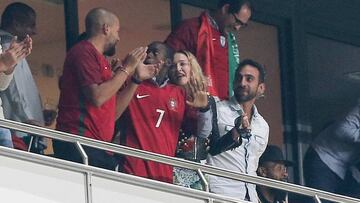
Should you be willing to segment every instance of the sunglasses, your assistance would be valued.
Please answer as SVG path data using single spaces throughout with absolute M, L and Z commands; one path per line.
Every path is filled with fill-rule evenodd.
M 237 25 L 241 25 L 239 26 L 243 28 L 247 27 L 248 24 L 243 22 L 239 19 L 237 17 L 234 13 L 231 13 L 233 16 L 235 20 L 235 22 Z

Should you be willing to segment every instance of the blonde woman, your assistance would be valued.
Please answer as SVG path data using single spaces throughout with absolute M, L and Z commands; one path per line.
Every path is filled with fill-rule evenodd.
M 241 139 L 233 139 L 232 134 L 230 133 L 220 137 L 217 122 L 216 101 L 207 92 L 207 82 L 194 55 L 187 51 L 177 51 L 174 56 L 173 65 L 169 72 L 169 77 L 172 82 L 185 88 L 188 100 L 194 102 L 186 102 L 192 106 L 204 106 L 199 110 L 194 108 L 188 107 L 179 137 L 179 142 L 177 152 L 177 157 L 179 157 L 198 162 L 202 160 L 206 159 L 208 153 L 214 156 L 215 155 L 228 150 L 233 149 L 241 145 Z M 174 167 L 174 183 L 178 185 L 199 189 L 203 189 L 199 177 L 195 171 Z M 212 128 L 205 127 L 203 126 L 212 126 Z M 205 119 L 210 117 L 214 119 Z M 213 114 L 210 116 L 205 114 Z
M 195 106 L 208 106 L 208 96 L 206 90 L 206 85 L 205 78 L 199 65 L 194 55 L 187 51 L 179 51 L 174 54 L 173 65 L 169 72 L 169 77 L 172 83 L 182 86 L 186 90 L 187 100 L 192 101 L 194 97 L 201 98 L 197 100 Z M 202 159 L 206 159 L 206 139 L 210 132 L 198 132 L 197 124 L 199 120 L 199 114 L 197 109 L 188 106 L 185 115 L 185 119 L 179 134 L 179 142 L 176 156 L 185 159 L 199 162 Z M 185 187 L 189 187 L 202 190 L 202 188 L 199 176 L 194 171 L 186 169 L 174 167 L 174 184 L 180 185 Z M 205 107 L 202 111 L 209 109 Z M 202 153 L 194 153 L 200 151 Z

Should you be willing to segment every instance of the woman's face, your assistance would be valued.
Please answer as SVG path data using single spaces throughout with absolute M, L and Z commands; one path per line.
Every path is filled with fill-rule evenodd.
M 178 85 L 182 86 L 187 84 L 190 80 L 191 74 L 191 66 L 187 56 L 182 53 L 176 53 L 174 56 L 173 65 L 170 71 L 170 79 L 175 83 Z

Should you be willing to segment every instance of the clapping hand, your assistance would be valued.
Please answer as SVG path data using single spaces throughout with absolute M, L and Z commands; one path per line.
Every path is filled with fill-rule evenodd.
M 152 64 L 145 64 L 142 62 L 146 59 L 144 58 L 138 65 L 136 68 L 136 70 L 134 76 L 135 77 L 139 80 L 142 81 L 155 77 L 158 73 L 160 69 L 164 62 L 162 61 L 158 62 L 160 63 Z
M 120 68 L 123 68 L 123 66 L 120 59 L 118 58 L 113 58 L 112 60 L 111 58 L 110 64 L 112 71 L 115 72 Z
M 146 55 L 147 47 L 140 47 L 135 49 L 128 54 L 124 60 L 123 67 L 129 74 L 130 75 L 132 75 L 134 72 L 139 63 L 141 63 L 146 57 Z

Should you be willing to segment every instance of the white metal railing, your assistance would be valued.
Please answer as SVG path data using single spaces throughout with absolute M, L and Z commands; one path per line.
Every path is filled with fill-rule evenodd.
M 166 192 L 207 201 L 210 199 L 217 202 L 232 203 L 247 203 L 247 202 L 224 196 L 197 190 L 194 190 L 187 188 L 157 181 L 117 172 L 82 164 L 77 163 L 40 155 L 32 153 L 29 153 L 19 150 L 12 149 L 4 147 L 0 147 L 0 159 L 2 155 L 3 156 L 19 160 L 48 166 L 67 170 L 75 172 L 83 173 L 85 175 L 84 179 L 85 193 L 85 202 L 89 203 L 93 202 L 92 197 L 94 193 L 91 188 L 94 186 L 94 183 L 89 179 L 89 173 L 91 178 L 98 177 L 107 179 L 128 184 L 142 187 L 164 192 Z M 24 179 L 20 179 L 21 182 L 25 181 Z M 91 187 L 90 186 L 86 183 L 91 183 Z M 42 173 L 39 170 L 38 173 Z M 44 174 L 47 176 L 49 174 Z
M 290 192 L 312 197 L 311 198 L 328 200 L 341 203 L 359 203 L 360 199 L 353 198 L 324 191 L 285 182 L 275 180 L 232 171 L 207 165 L 203 165 L 198 163 L 163 155 L 141 150 L 106 142 L 96 140 L 72 134 L 49 129 L 13 121 L 0 119 L 0 126 L 46 137 L 88 146 L 124 155 L 171 165 L 174 166 L 191 169 L 197 171 L 199 170 L 204 173 L 208 174 L 255 184 L 285 190 Z

